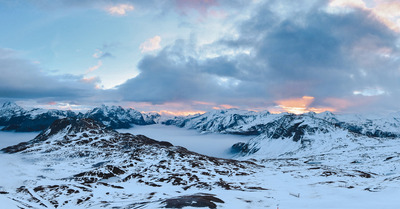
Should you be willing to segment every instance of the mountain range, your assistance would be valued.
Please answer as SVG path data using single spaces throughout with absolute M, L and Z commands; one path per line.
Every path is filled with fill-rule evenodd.
M 303 147 L 314 142 L 315 137 L 327 139 L 327 138 L 338 139 L 338 135 L 345 132 L 357 138 L 364 137 L 389 138 L 396 138 L 400 137 L 400 114 L 398 113 L 389 115 L 384 117 L 356 115 L 337 115 L 330 112 L 317 113 L 311 112 L 298 115 L 288 113 L 272 114 L 267 111 L 260 112 L 232 109 L 211 111 L 204 114 L 174 117 L 164 117 L 156 113 L 142 113 L 131 108 L 125 109 L 120 106 L 107 106 L 103 105 L 90 110 L 85 113 L 77 113 L 67 110 L 48 110 L 36 108 L 30 110 L 26 110 L 14 103 L 10 102 L 5 102 L 0 109 L 0 126 L 3 126 L 2 130 L 13 130 L 22 132 L 33 131 L 41 131 L 45 129 L 57 119 L 66 118 L 74 118 L 78 119 L 87 118 L 93 119 L 112 129 L 120 129 L 129 128 L 135 125 L 149 125 L 158 123 L 165 125 L 171 125 L 183 128 L 196 130 L 202 133 L 216 133 L 253 136 L 255 138 L 246 143 L 239 143 L 232 146 L 232 152 L 244 155 L 255 153 L 262 149 L 257 145 L 264 141 L 270 141 L 276 139 L 284 139 L 300 143 L 299 147 Z
M 125 109 L 119 106 L 107 106 L 103 105 L 95 108 L 84 113 L 76 113 L 69 110 L 57 110 L 51 109 L 47 110 L 45 109 L 35 108 L 28 110 L 25 109 L 12 102 L 5 102 L 0 108 L 0 126 L 3 126 L 2 131 L 9 131 L 13 130 L 19 132 L 42 131 L 52 124 L 55 120 L 63 118 L 91 118 L 99 121 L 108 127 L 116 129 L 123 128 L 129 128 L 135 125 L 144 125 L 155 124 L 154 119 L 157 119 L 157 114 L 150 115 L 144 115 L 138 111 L 130 108 L 129 109 Z
M 273 114 L 266 112 L 256 112 L 231 109 L 227 110 L 216 110 L 200 115 L 181 117 L 177 117 L 161 122 L 166 125 L 173 125 L 184 128 L 197 130 L 203 133 L 211 133 L 234 134 L 256 136 L 247 143 L 240 143 L 233 145 L 232 151 L 244 155 L 255 153 L 261 149 L 261 141 L 280 141 L 284 140 L 289 141 L 298 142 L 298 148 L 310 145 L 316 140 L 328 139 L 332 141 L 340 139 L 344 133 L 350 135 L 354 138 L 386 138 L 391 139 L 400 137 L 400 114 L 394 114 L 384 117 L 379 117 L 375 116 L 372 118 L 360 115 L 336 115 L 330 112 L 325 112 L 317 114 L 313 112 L 297 115 L 289 113 Z
M 75 113 L 68 111 L 33 109 L 26 110 L 12 103 L 5 103 L 0 110 L 0 117 L 4 130 L 31 131 L 30 124 L 41 124 L 33 127 L 42 132 L 32 140 L 1 149 L 2 165 L 0 192 L 0 201 L 12 200 L 19 208 L 179 208 L 188 207 L 225 208 L 318 208 L 332 202 L 339 208 L 375 208 L 382 205 L 386 208 L 398 208 L 396 201 L 400 180 L 399 161 L 400 114 L 385 116 L 342 115 L 325 112 L 317 114 L 312 112 L 299 115 L 287 113 L 275 114 L 232 109 L 226 110 L 217 110 L 197 115 L 169 118 L 156 114 L 144 114 L 132 109 L 104 105 L 84 113 Z M 156 123 L 196 130 L 202 134 L 214 133 L 252 136 L 249 141 L 232 144 L 233 159 L 225 159 L 202 155 L 164 141 L 158 141 L 145 136 L 122 133 L 124 129 L 114 130 L 113 127 L 126 128 L 136 125 L 147 125 Z M 373 204 L 372 199 L 379 199 L 379 205 Z M 51 124 L 42 130 L 46 123 L 51 120 Z M 309 202 L 321 204 L 312 206 Z M 355 197 L 362 200 L 354 202 Z

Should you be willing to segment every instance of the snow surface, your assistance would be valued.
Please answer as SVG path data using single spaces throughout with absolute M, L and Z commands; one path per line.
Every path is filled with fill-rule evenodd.
M 172 126 L 167 126 L 159 124 L 154 125 L 140 126 L 135 126 L 129 129 L 117 129 L 121 133 L 131 133 L 135 135 L 144 135 L 150 138 L 155 139 L 159 141 L 167 141 L 171 143 L 176 146 L 181 146 L 186 148 L 189 150 L 203 154 L 215 157 L 228 158 L 232 158 L 233 154 L 230 151 L 231 146 L 236 143 L 241 142 L 246 142 L 252 138 L 248 136 L 231 135 L 214 133 L 202 134 L 195 130 L 189 130 Z
M 325 208 L 336 209 L 389 209 L 400 208 L 400 152 L 400 139 L 385 139 L 355 135 L 343 130 L 334 130 L 326 134 L 318 133 L 305 136 L 312 142 L 311 146 L 304 148 L 301 143 L 289 140 L 264 138 L 260 136 L 251 141 L 261 148 L 256 154 L 241 157 L 238 159 L 249 160 L 256 158 L 255 162 L 266 167 L 254 169 L 255 172 L 245 176 L 223 176 L 216 173 L 214 178 L 220 178 L 248 186 L 265 188 L 268 190 L 226 190 L 215 186 L 210 190 L 192 187 L 186 190 L 179 186 L 164 184 L 160 187 L 152 187 L 132 180 L 127 182 L 115 181 L 108 179 L 108 183 L 124 187 L 124 189 L 108 187 L 98 184 L 88 193 L 81 192 L 72 196 L 75 200 L 83 195 L 93 194 L 92 200 L 98 203 L 105 201 L 110 202 L 108 208 L 137 204 L 131 208 L 158 208 L 163 207 L 159 200 L 198 193 L 210 193 L 223 200 L 224 204 L 217 203 L 218 208 L 240 209 L 244 208 L 317 209 Z M 116 165 L 122 164 L 124 153 L 110 158 L 104 158 L 100 155 L 93 158 L 75 158 L 67 157 L 74 149 L 62 146 L 59 150 L 55 149 L 49 153 L 41 151 L 22 154 L 0 154 L 0 191 L 7 191 L 11 194 L 0 194 L 0 209 L 23 207 L 23 202 L 12 202 L 13 198 L 25 200 L 21 193 L 12 193 L 22 185 L 32 188 L 36 185 L 54 185 L 71 184 L 71 188 L 75 188 L 74 182 L 62 180 L 64 178 L 91 169 L 95 163 L 111 161 Z M 226 151 L 233 144 L 239 141 L 248 141 L 247 137 L 217 134 L 201 134 L 194 130 L 181 129 L 173 126 L 151 125 L 117 130 L 122 133 L 127 132 L 146 135 L 157 140 L 164 140 L 200 153 L 217 156 L 230 155 Z M 20 142 L 16 138 L 27 133 L 0 132 L 0 139 L 9 139 L 9 145 Z M 165 158 L 164 154 L 153 156 L 142 156 L 144 167 Z M 61 133 L 52 137 L 54 141 L 50 140 L 50 144 L 42 144 L 43 148 L 53 148 L 56 141 L 60 141 L 65 133 Z M 166 174 L 162 170 L 158 173 L 154 170 L 141 173 L 146 176 L 152 174 L 161 176 Z M 49 202 L 30 189 L 31 193 L 46 205 L 51 206 Z M 58 208 L 79 208 L 79 205 L 65 205 Z M 58 200 L 70 200 L 71 197 L 61 195 Z M 89 208 L 105 208 L 101 205 L 92 204 Z M 46 208 L 29 201 L 35 208 Z M 29 138 L 19 138 L 24 141 L 33 138 L 36 134 Z M 313 125 L 310 121 L 306 121 L 308 125 Z M 183 165 L 187 163 L 183 161 L 178 165 Z M 1 147 L 8 146 L 1 142 Z M 90 151 L 97 151 L 94 146 Z M 81 149 L 88 147 L 82 145 Z M 79 137 L 83 133 L 77 133 Z

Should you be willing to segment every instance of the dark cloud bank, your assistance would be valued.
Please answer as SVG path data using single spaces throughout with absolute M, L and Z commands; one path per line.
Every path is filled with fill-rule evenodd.
M 88 97 L 91 97 L 96 94 L 95 92 L 93 83 L 87 83 L 83 81 L 83 77 L 70 75 L 64 75 L 58 76 L 46 74 L 35 64 L 27 60 L 19 58 L 14 51 L 0 48 L 0 70 L 1 74 L 0 79 L 0 98 L 9 99 L 24 99 L 47 98 L 53 100 L 76 100 Z

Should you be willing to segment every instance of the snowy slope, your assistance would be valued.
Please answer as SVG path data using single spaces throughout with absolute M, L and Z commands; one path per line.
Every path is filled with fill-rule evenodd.
M 290 138 L 268 138 L 259 140 L 263 148 L 254 154 L 237 157 L 243 161 L 220 159 L 197 154 L 180 147 L 176 147 L 166 142 L 159 142 L 140 135 L 122 134 L 107 128 L 101 124 L 89 119 L 61 119 L 31 141 L 7 148 L 2 150 L 12 154 L 0 154 L 0 165 L 4 171 L 0 173 L 0 198 L 10 209 L 16 206 L 25 208 L 155 208 L 193 206 L 207 208 L 304 208 L 310 209 L 329 208 L 399 208 L 400 204 L 397 200 L 399 193 L 400 173 L 398 167 L 400 160 L 400 144 L 398 139 L 377 138 L 358 135 L 338 127 L 324 128 L 326 121 L 320 120 L 313 120 L 309 117 L 298 118 L 287 114 L 281 125 L 299 124 L 304 119 L 303 123 L 296 126 L 308 125 L 304 130 L 311 130 L 296 141 Z M 310 146 L 303 147 L 302 141 L 315 140 Z M 338 134 L 330 137 L 326 137 L 333 133 Z
M 178 200 L 169 200 L 172 191 L 189 191 L 193 190 L 206 192 L 215 189 L 250 191 L 256 191 L 261 188 L 253 188 L 251 184 L 242 184 L 236 180 L 242 176 L 254 174 L 256 170 L 262 168 L 255 163 L 209 157 L 192 152 L 182 147 L 176 147 L 169 143 L 156 141 L 141 135 L 122 134 L 107 128 L 102 124 L 90 119 L 66 119 L 56 121 L 33 140 L 3 149 L 4 152 L 19 156 L 23 159 L 30 159 L 29 173 L 16 178 L 15 184 L 7 186 L 0 184 L 6 196 L 21 206 L 26 207 L 40 208 L 47 207 L 70 208 L 79 207 L 83 208 L 96 207 L 135 207 L 131 204 L 145 205 L 150 204 L 164 205 L 175 204 Z M 212 199 L 213 195 L 195 194 L 190 197 L 183 197 L 191 200 L 206 201 Z M 161 190 L 167 190 L 168 194 L 154 194 Z M 142 196 L 137 193 L 150 191 Z M 215 197 L 215 202 L 220 201 Z

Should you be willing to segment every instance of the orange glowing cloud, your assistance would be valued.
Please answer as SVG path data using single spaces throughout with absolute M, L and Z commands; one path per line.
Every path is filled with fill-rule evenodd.
M 308 96 L 304 96 L 301 98 L 293 98 L 289 99 L 281 100 L 276 101 L 280 108 L 282 108 L 284 111 L 297 114 L 301 114 L 307 112 L 308 106 L 313 102 L 314 98 L 315 97 Z
M 210 106 L 214 106 L 215 104 L 215 103 L 200 101 L 193 101 L 192 103 L 196 105 L 201 105 Z
M 94 75 L 93 77 L 85 78 L 84 78 L 80 81 L 87 83 L 93 83 L 96 79 L 96 78 Z
M 336 109 L 332 107 L 310 107 L 310 106 L 313 102 L 315 98 L 311 96 L 304 96 L 300 98 L 293 98 L 281 100 L 276 101 L 276 104 L 278 104 L 278 108 L 273 108 L 269 111 L 273 113 L 287 112 L 297 114 L 301 114 L 306 113 L 311 111 L 313 112 L 320 113 L 325 111 L 329 111 L 333 112 L 337 110 Z
M 238 106 L 234 106 L 226 104 L 223 104 L 213 107 L 213 109 L 218 110 L 222 109 L 226 109 L 239 108 Z

